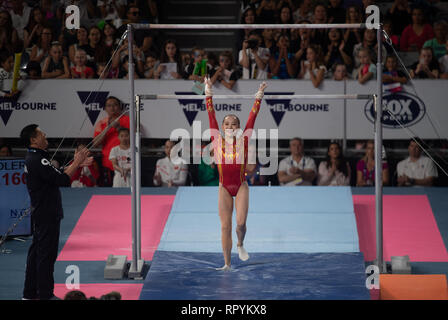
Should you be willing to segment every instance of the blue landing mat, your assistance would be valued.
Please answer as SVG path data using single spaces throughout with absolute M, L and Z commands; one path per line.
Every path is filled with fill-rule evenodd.
M 217 271 L 213 268 L 223 265 L 223 254 L 213 253 L 157 251 L 146 279 L 139 300 L 331 300 L 370 300 L 370 295 L 365 286 L 365 271 L 363 253 L 314 253 L 310 254 L 300 253 L 252 253 L 250 259 L 245 262 L 239 261 L 236 255 L 232 255 L 232 268 L 230 272 Z
M 249 252 L 282 252 L 286 253 L 295 252 L 359 252 L 359 243 L 350 187 L 251 187 L 245 246 Z M 221 233 L 218 212 L 218 187 L 200 187 L 190 188 L 179 188 L 161 239 L 158 249 L 165 251 L 222 252 L 220 235 Z M 233 218 L 233 231 L 237 224 Z

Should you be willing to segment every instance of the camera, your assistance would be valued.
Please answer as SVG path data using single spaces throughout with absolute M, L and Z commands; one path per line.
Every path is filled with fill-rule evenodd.
M 248 47 L 249 49 L 253 49 L 257 47 L 258 45 L 258 40 L 254 39 L 249 39 L 248 41 L 247 39 Z

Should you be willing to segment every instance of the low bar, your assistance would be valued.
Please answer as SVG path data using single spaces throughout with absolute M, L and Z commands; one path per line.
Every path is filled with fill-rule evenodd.
M 329 29 L 333 28 L 342 29 L 359 29 L 366 28 L 366 23 L 359 23 L 357 24 L 131 24 L 134 29 L 203 29 L 207 30 L 214 29 L 280 29 Z
M 264 95 L 264 99 L 304 99 L 343 99 L 360 100 L 364 100 L 373 99 L 374 94 L 329 94 L 327 95 Z M 156 94 L 143 94 L 137 96 L 143 100 L 168 99 L 204 99 L 207 97 L 204 95 L 188 95 Z M 214 95 L 212 99 L 255 99 L 255 95 Z

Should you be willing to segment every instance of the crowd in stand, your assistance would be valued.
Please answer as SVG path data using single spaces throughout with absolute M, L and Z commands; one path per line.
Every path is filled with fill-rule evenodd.
M 289 141 L 289 155 L 283 158 L 271 159 L 268 164 L 260 162 L 255 145 L 249 145 L 248 157 L 249 161 L 246 167 L 245 175 L 248 185 L 253 186 L 272 185 L 295 186 L 346 186 L 367 187 L 375 185 L 375 169 L 374 140 L 368 140 L 363 143 L 364 153 L 353 165 L 345 158 L 340 144 L 334 140 L 329 143 L 324 158 L 319 161 L 305 154 L 304 143 L 302 139 L 296 137 Z M 164 151 L 165 157 L 157 160 L 152 178 L 152 185 L 156 187 L 175 187 L 188 185 L 197 186 L 219 186 L 219 165 L 212 161 L 213 155 L 204 142 L 201 152 L 201 161 L 199 165 L 189 164 L 185 161 L 176 164 L 171 158 L 173 149 L 176 145 L 174 141 L 167 140 L 164 145 Z M 428 187 L 437 185 L 438 171 L 433 159 L 426 156 L 423 152 L 423 148 L 427 147 L 424 141 L 416 137 L 409 141 L 408 148 L 408 156 L 400 161 L 392 169 L 387 158 L 382 158 L 382 183 L 386 186 L 424 186 Z M 129 130 L 121 127 L 118 131 L 119 144 L 110 150 L 108 159 L 112 160 L 112 169 L 105 165 L 99 166 L 95 161 L 91 166 L 79 168 L 72 178 L 72 187 L 92 187 L 97 186 L 130 187 L 130 161 Z M 267 175 L 263 173 L 263 168 L 272 166 L 272 161 L 278 161 L 278 171 L 273 175 Z M 5 153 L 5 157 L 13 155 Z
M 135 30 L 134 44 L 135 78 L 156 79 L 184 79 L 200 81 L 207 75 L 231 90 L 237 79 L 310 79 L 316 88 L 326 79 L 342 80 L 352 78 L 364 83 L 376 77 L 376 67 L 377 43 L 375 30 L 363 29 L 246 29 L 239 32 L 235 52 L 206 52 L 205 48 L 193 47 L 188 54 L 177 46 L 174 40 L 162 38 L 159 34 L 146 30 Z M 84 0 L 80 1 L 20 0 L 3 0 L 0 6 L 0 24 L 1 78 L 5 79 L 11 72 L 11 58 L 14 52 L 23 52 L 22 61 L 28 62 L 26 70 L 29 79 L 72 78 L 101 78 L 105 79 L 128 78 L 128 42 L 121 39 L 128 23 L 152 23 L 158 21 L 157 1 L 143 0 Z M 395 0 L 382 16 L 384 27 L 397 51 L 415 53 L 416 60 L 407 66 L 411 76 L 417 78 L 448 78 L 448 26 L 442 15 L 435 14 L 432 2 L 421 0 L 410 3 L 406 0 Z M 374 2 L 370 0 L 354 1 L 331 0 L 323 2 L 308 0 L 297 1 L 287 0 L 242 0 L 241 23 L 292 24 L 359 23 L 366 21 L 365 8 Z M 81 25 L 79 29 L 67 29 L 65 7 L 73 3 L 80 7 Z M 404 82 L 399 64 L 383 69 L 386 76 L 384 82 Z M 388 41 L 384 41 L 383 59 L 393 55 L 393 51 Z
M 312 185 L 325 186 L 347 186 L 366 187 L 375 185 L 375 166 L 374 141 L 370 140 L 359 143 L 365 155 L 358 157 L 354 163 L 345 157 L 341 145 L 336 141 L 329 142 L 323 159 L 318 160 L 305 154 L 304 141 L 297 137 L 289 140 L 289 155 L 285 157 L 271 158 L 268 163 L 262 163 L 259 157 L 260 152 L 255 145 L 249 144 L 248 157 L 249 161 L 246 166 L 245 177 L 249 186 L 265 185 L 308 186 Z M 123 124 L 117 128 L 112 127 L 109 131 L 109 135 L 103 143 L 103 155 L 89 166 L 79 168 L 71 178 L 71 187 L 94 187 L 99 186 L 130 187 L 131 152 L 129 142 L 129 124 Z M 164 157 L 159 159 L 151 170 L 152 174 L 150 185 L 158 187 L 175 187 L 188 185 L 195 186 L 219 186 L 219 165 L 213 161 L 213 153 L 205 140 L 200 151 L 201 160 L 199 164 L 187 164 L 188 160 L 184 159 L 179 163 L 171 160 L 172 152 L 177 152 L 173 148 L 177 147 L 174 141 L 167 140 L 164 144 Z M 427 144 L 418 137 L 413 137 L 408 144 L 408 156 L 396 163 L 385 157 L 385 151 L 383 151 L 382 166 L 382 181 L 384 186 L 424 186 L 428 187 L 438 185 L 437 180 L 439 176 L 436 160 L 429 158 L 423 150 L 429 148 Z M 9 145 L 3 143 L 0 147 L 0 160 L 15 157 Z M 275 166 L 272 161 L 278 164 L 276 173 L 267 175 L 263 172 L 264 168 Z M 55 167 L 59 166 L 58 160 L 51 160 Z M 76 148 L 82 148 L 86 145 L 80 143 Z M 147 167 L 144 172 L 149 172 Z
M 303 140 L 299 138 L 294 138 L 289 141 L 290 155 L 278 162 L 278 170 L 274 177 L 263 175 L 262 168 L 269 165 L 260 163 L 255 146 L 249 149 L 248 159 L 253 159 L 247 164 L 245 174 L 247 183 L 252 186 L 261 185 L 270 185 L 273 180 L 275 184 L 290 186 L 308 186 L 312 185 L 325 186 L 355 186 L 360 187 L 371 186 L 375 185 L 375 169 L 374 142 L 370 140 L 364 143 L 365 154 L 356 163 L 353 170 L 348 160 L 344 157 L 341 146 L 335 140 L 329 143 L 324 159 L 317 163 L 315 159 L 305 154 Z M 438 176 L 438 172 L 436 166 L 432 160 L 422 153 L 422 147 L 426 146 L 424 142 L 418 138 L 414 138 L 409 141 L 408 150 L 408 157 L 397 163 L 395 174 L 391 176 L 387 159 L 382 159 L 382 185 L 409 186 L 433 186 Z M 190 183 L 205 186 L 217 186 L 219 182 L 218 168 L 219 164 L 211 163 L 203 159 L 196 169 L 185 164 L 175 165 L 170 160 L 170 153 L 175 143 L 168 140 L 165 145 L 165 153 L 166 157 L 157 161 L 154 177 L 154 185 L 168 187 L 186 185 L 190 175 Z M 202 154 L 208 155 L 205 149 Z

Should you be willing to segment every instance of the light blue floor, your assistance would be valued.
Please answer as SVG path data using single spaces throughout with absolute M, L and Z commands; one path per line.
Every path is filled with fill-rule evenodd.
M 284 253 L 301 252 L 305 253 L 322 252 L 359 252 L 358 237 L 350 187 L 251 187 L 245 246 L 249 252 L 263 252 Z M 179 188 L 158 249 L 165 251 L 217 252 L 222 252 L 220 236 L 221 232 L 218 211 L 218 187 L 200 187 L 196 188 Z M 233 219 L 234 231 L 236 226 L 235 218 Z M 236 234 L 234 233 L 234 244 L 236 241 Z

